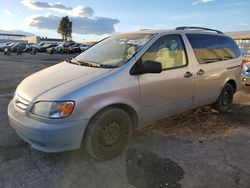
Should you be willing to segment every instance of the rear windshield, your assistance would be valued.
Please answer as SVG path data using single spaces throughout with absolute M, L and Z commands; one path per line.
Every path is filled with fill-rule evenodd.
M 203 64 L 205 63 L 209 63 L 226 60 L 233 59 L 239 57 L 241 54 L 239 49 L 235 42 L 230 38 L 226 36 L 211 35 L 205 34 L 187 34 L 186 36 L 190 42 L 195 54 L 197 59 L 199 63 Z

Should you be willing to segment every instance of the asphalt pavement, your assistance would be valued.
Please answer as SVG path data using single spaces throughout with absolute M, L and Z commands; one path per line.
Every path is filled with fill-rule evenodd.
M 10 56 L 4 56 L 0 54 L 0 187 L 22 187 L 26 188 L 55 187 L 122 188 L 147 188 L 170 187 L 199 188 L 233 188 L 250 188 L 250 87 L 246 87 L 235 96 L 233 108 L 226 114 L 219 114 L 208 107 L 204 107 L 190 111 L 180 115 L 165 119 L 145 128 L 136 131 L 127 148 L 120 156 L 113 160 L 104 162 L 97 161 L 89 156 L 83 148 L 79 150 L 53 154 L 42 153 L 33 149 L 18 136 L 8 123 L 7 112 L 7 106 L 12 97 L 18 83 L 27 76 L 37 71 L 65 60 L 72 58 L 72 55 L 55 55 L 39 54 L 33 55 L 25 54 L 18 56 L 14 54 Z

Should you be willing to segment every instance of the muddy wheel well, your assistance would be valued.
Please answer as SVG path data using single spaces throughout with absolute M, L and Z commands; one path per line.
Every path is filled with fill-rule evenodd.
M 235 93 L 237 89 L 236 82 L 235 81 L 231 79 L 232 80 L 227 81 L 227 83 L 231 84 L 234 90 Z
M 89 122 L 97 115 L 102 111 L 108 108 L 112 107 L 121 109 L 128 113 L 131 118 L 133 125 L 133 130 L 137 128 L 139 123 L 139 120 L 137 112 L 130 106 L 125 104 L 121 104 L 117 103 L 119 104 L 114 104 L 107 106 L 103 108 L 97 112 L 96 113 L 91 119 Z

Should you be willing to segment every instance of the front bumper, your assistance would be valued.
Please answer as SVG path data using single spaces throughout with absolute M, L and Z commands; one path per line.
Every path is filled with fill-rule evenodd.
M 24 115 L 16 111 L 12 100 L 9 104 L 8 109 L 8 113 L 10 125 L 14 128 L 17 133 L 22 139 L 31 144 L 32 148 L 45 152 L 59 152 L 76 149 L 80 148 L 85 128 L 86 128 L 88 120 L 67 121 L 63 122 L 50 124 L 38 121 Z

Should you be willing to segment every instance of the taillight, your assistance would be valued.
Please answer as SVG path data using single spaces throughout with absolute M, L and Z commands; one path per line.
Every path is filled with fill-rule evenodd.
M 242 59 L 241 66 L 240 64 L 241 70 L 243 68 L 244 64 L 246 64 L 248 61 L 246 59 Z

